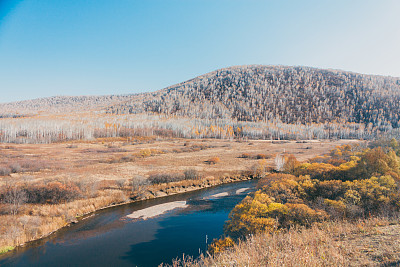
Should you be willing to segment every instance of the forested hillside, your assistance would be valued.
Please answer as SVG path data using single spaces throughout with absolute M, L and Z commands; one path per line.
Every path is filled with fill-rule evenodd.
M 400 121 L 400 78 L 366 75 L 334 70 L 326 70 L 304 67 L 266 66 L 251 65 L 227 68 L 218 70 L 150 94 L 144 94 L 123 104 L 110 107 L 108 111 L 114 113 L 137 113 L 148 112 L 202 118 L 209 118 L 232 119 L 242 121 L 267 121 L 272 122 L 279 121 L 284 123 L 295 124 L 335 122 L 351 122 L 369 124 L 376 126 L 384 125 L 398 128 Z
M 67 97 L 61 96 L 0 104 L 0 142 L 34 143 L 51 142 L 76 139 L 92 139 L 98 137 L 106 137 L 144 135 L 170 136 L 189 138 L 230 138 L 275 139 L 318 139 L 345 138 L 368 139 L 384 133 L 393 137 L 400 136 L 400 78 L 366 75 L 336 70 L 327 70 L 305 67 L 265 66 L 251 65 L 232 67 L 218 70 L 179 84 L 154 92 L 130 95 L 88 96 Z
M 118 103 L 130 99 L 134 95 L 107 95 L 103 96 L 56 96 L 45 98 L 41 98 L 0 104 L 0 117 L 19 117 L 23 114 L 34 114 L 41 112 L 61 113 L 66 112 L 86 110 L 100 110 L 110 105 Z M 17 116 L 16 114 L 21 114 Z

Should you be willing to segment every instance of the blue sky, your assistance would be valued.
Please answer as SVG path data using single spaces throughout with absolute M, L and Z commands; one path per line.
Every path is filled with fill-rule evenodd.
M 87 95 L 124 94 L 158 90 L 170 85 L 184 81 L 216 69 L 235 65 L 258 64 L 302 65 L 323 68 L 332 68 L 364 73 L 396 76 L 400 78 L 400 1 L 378 0 L 329 0 L 323 1 L 277 0 L 273 1 L 237 0 L 69 0 L 0 0 L 0 103 L 56 95 Z

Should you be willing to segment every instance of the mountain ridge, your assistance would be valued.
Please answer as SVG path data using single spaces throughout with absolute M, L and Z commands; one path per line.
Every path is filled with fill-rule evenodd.
M 176 84 L 152 93 L 143 94 L 108 108 L 107 112 L 117 114 L 142 113 L 152 113 L 181 116 L 195 118 L 230 119 L 241 121 L 279 121 L 287 123 L 321 123 L 333 121 L 352 122 L 377 125 L 388 125 L 397 128 L 399 124 L 400 79 L 395 77 L 363 74 L 338 70 L 297 66 L 293 67 L 289 66 L 244 65 L 225 68 L 204 74 L 184 82 Z

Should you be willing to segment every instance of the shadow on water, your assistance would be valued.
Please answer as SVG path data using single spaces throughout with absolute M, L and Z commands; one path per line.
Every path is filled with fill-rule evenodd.
M 226 220 L 231 209 L 246 196 L 249 191 L 237 191 L 244 188 L 254 188 L 256 181 L 248 181 L 225 185 L 193 192 L 116 207 L 96 212 L 94 216 L 89 217 L 69 227 L 62 229 L 49 237 L 31 243 L 0 258 L 0 266 L 152 266 L 156 266 L 161 263 L 171 263 L 172 259 L 186 255 L 198 256 L 200 251 L 204 251 L 213 238 L 219 237 L 223 232 L 223 225 Z M 131 220 L 125 216 L 134 211 L 169 202 L 187 200 L 188 207 L 181 209 L 175 209 L 160 216 L 144 220 Z

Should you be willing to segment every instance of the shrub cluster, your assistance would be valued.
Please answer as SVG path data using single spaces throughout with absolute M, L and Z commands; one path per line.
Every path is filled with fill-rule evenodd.
M 186 180 L 196 180 L 201 178 L 200 174 L 196 170 L 192 169 L 186 169 L 183 174 L 177 173 L 171 173 L 173 174 L 166 173 L 154 174 L 149 176 L 148 181 L 152 184 L 157 184 L 175 182 Z
M 201 178 L 200 174 L 199 173 L 199 172 L 194 169 L 188 169 L 184 171 L 184 176 L 185 180 L 197 180 Z
M 214 148 L 215 146 L 203 144 L 197 143 L 191 144 L 188 142 L 186 142 L 183 148 L 174 148 L 172 151 L 172 152 L 177 153 L 193 152 L 197 152 L 203 150 L 211 148 Z
M 39 203 L 43 204 L 46 203 L 53 204 L 57 204 L 71 201 L 81 196 L 81 192 L 79 188 L 75 184 L 71 183 L 63 183 L 56 181 L 45 184 L 40 183 L 36 185 L 24 188 L 25 191 L 28 197 L 28 203 Z
M 208 249 L 210 253 L 214 254 L 219 253 L 227 249 L 228 248 L 233 247 L 235 243 L 234 242 L 230 237 L 225 237 L 225 238 L 213 240 Z
M 256 159 L 267 159 L 271 157 L 271 155 L 269 155 L 262 153 L 254 154 L 246 153 L 242 153 L 239 157 L 239 158 Z
M 400 209 L 400 160 L 392 148 L 388 147 L 384 148 L 380 147 L 368 148 L 363 151 L 356 147 L 344 146 L 334 149 L 329 155 L 315 159 L 307 163 L 300 164 L 294 157 L 288 156 L 283 169 L 284 173 L 276 173 L 268 175 L 259 181 L 258 191 L 247 197 L 233 209 L 225 226 L 225 233 L 235 238 L 252 233 L 263 232 L 272 232 L 282 228 L 286 229 L 294 225 L 310 226 L 314 222 L 329 219 L 352 219 L 374 215 L 379 215 L 383 213 L 388 216 L 398 213 Z M 342 163 L 332 164 L 333 160 Z
M 12 202 L 19 201 L 23 198 L 23 203 L 42 204 L 56 204 L 68 202 L 78 198 L 78 197 L 82 196 L 82 192 L 75 184 L 70 182 L 66 183 L 62 183 L 57 181 L 54 181 L 49 183 L 41 183 L 33 184 L 15 185 L 4 188 L 0 193 L 0 202 L 6 203 L 7 202 Z
M 205 162 L 211 165 L 212 163 L 212 165 L 216 164 L 220 162 L 220 158 L 218 157 L 213 157 L 211 158 L 206 161 Z
M 0 166 L 0 176 L 6 176 L 10 174 L 11 173 L 11 169 L 7 166 Z
M 248 153 L 242 153 L 240 156 L 240 158 L 251 158 L 251 155 Z
M 259 153 L 261 154 L 258 154 L 256 155 L 256 159 L 266 159 L 267 157 L 267 155 L 265 154 Z
M 184 175 L 176 173 L 177 174 L 161 173 L 160 174 L 156 174 L 150 175 L 150 177 L 148 179 L 151 184 L 157 184 L 175 182 L 184 180 Z
M 137 157 L 144 158 L 160 154 L 164 154 L 165 152 L 162 151 L 157 149 L 143 149 L 141 150 L 137 153 L 135 154 Z
M 6 161 L 8 160 L 3 161 L 0 165 L 0 176 L 6 176 L 12 174 L 10 173 L 31 172 L 36 172 L 49 167 L 50 163 L 40 160 L 24 158 L 19 158 L 21 159 L 14 159 L 11 161 Z
M 108 146 L 108 147 L 103 149 L 99 149 L 89 148 L 82 150 L 82 153 L 114 153 L 127 152 L 127 150 L 120 148 L 112 146 Z

